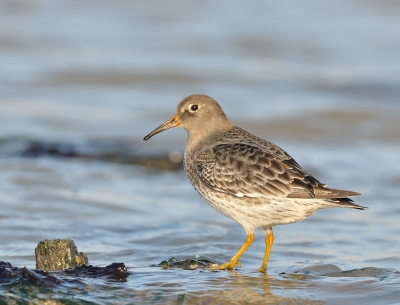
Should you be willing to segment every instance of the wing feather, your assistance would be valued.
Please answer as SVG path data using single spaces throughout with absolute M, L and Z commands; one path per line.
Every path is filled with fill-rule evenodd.
M 196 171 L 201 181 L 211 188 L 216 191 L 230 194 L 234 196 L 241 197 L 245 196 L 252 197 L 279 197 L 302 198 L 341 198 L 350 196 L 360 195 L 356 192 L 337 190 L 328 188 L 323 184 L 309 174 L 288 154 L 277 146 L 268 142 L 271 146 L 270 147 L 258 146 L 254 143 L 231 143 L 221 144 L 210 147 L 199 153 L 195 161 Z

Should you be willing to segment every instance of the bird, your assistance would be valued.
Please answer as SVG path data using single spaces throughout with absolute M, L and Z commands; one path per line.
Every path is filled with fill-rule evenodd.
M 271 250 L 274 240 L 272 226 L 289 224 L 304 220 L 318 210 L 328 208 L 352 208 L 362 210 L 367 208 L 356 204 L 348 197 L 362 195 L 358 192 L 329 188 L 304 170 L 285 150 L 232 124 L 217 101 L 207 95 L 195 94 L 186 97 L 177 104 L 176 112 L 170 119 L 145 136 L 143 140 L 148 140 L 156 134 L 177 126 L 184 128 L 188 135 L 183 161 L 184 169 L 191 184 L 201 197 L 217 212 L 232 219 L 242 226 L 246 234 L 246 239 L 243 245 L 231 259 L 220 265 L 216 264 L 209 269 L 220 270 L 232 270 L 236 266 L 241 267 L 239 259 L 252 243 L 255 237 L 254 232 L 257 228 L 265 232 L 265 252 L 261 267 L 257 270 L 266 273 Z

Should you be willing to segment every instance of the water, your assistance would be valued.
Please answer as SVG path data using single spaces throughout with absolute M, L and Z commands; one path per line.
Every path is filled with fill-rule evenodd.
M 115 262 L 124 262 L 130 272 L 126 282 L 113 282 L 106 279 L 82 279 L 84 285 L 53 289 L 27 285 L 3 285 L 0 290 L 0 302 L 18 304 L 51 301 L 58 303 L 103 304 L 151 303 L 162 304 L 335 304 L 400 304 L 400 247 L 399 204 L 400 166 L 398 162 L 400 133 L 400 37 L 400 7 L 397 2 L 347 1 L 270 2 L 254 1 L 250 4 L 234 1 L 173 2 L 105 1 L 49 1 L 2 0 L 0 4 L 0 259 L 19 267 L 35 268 L 34 249 L 40 240 L 58 238 L 71 238 L 94 266 L 105 266 Z M 256 231 L 256 240 L 241 259 L 242 268 L 234 271 L 166 270 L 151 266 L 171 257 L 210 260 L 222 263 L 231 257 L 245 240 L 241 226 L 211 210 L 192 189 L 182 171 L 160 171 L 124 163 L 106 162 L 101 158 L 20 157 L 30 140 L 73 144 L 84 151 L 113 150 L 119 142 L 124 150 L 143 156 L 183 152 L 186 138 L 184 130 L 172 129 L 143 143 L 143 136 L 174 114 L 176 105 L 185 95 L 202 92 L 216 98 L 234 123 L 285 148 L 300 164 L 329 186 L 362 192 L 356 203 L 370 208 L 364 211 L 342 209 L 320 211 L 303 222 L 274 228 L 275 238 L 267 275 L 257 273 L 264 251 L 264 234 Z

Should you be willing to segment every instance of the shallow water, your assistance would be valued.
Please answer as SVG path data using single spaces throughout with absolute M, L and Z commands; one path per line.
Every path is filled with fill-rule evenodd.
M 3 0 L 0 4 L 0 258 L 18 267 L 35 268 L 34 248 L 40 240 L 70 237 L 94 266 L 105 266 L 115 262 L 124 262 L 130 275 L 124 283 L 100 278 L 81 279 L 83 284 L 49 288 L 22 283 L 0 286 L 0 303 L 20 304 L 53 300 L 57 304 L 125 304 L 129 303 L 190 304 L 394 304 L 400 303 L 400 224 L 400 166 L 398 161 L 400 152 L 400 35 L 400 6 L 395 2 L 348 1 L 330 2 L 309 1 L 301 6 L 295 1 L 271 3 L 256 0 L 251 4 L 223 1 L 156 3 L 125 1 L 74 1 L 49 3 L 45 1 Z M 184 149 L 186 133 L 179 129 L 170 130 L 143 143 L 143 136 L 170 117 L 180 99 L 189 94 L 202 92 L 216 98 L 234 123 L 281 146 L 318 179 L 333 187 L 354 190 L 363 194 L 354 201 L 370 208 L 365 211 L 342 209 L 320 211 L 303 222 L 274 228 L 275 239 L 267 275 L 257 273 L 264 251 L 263 232 L 256 232 L 256 240 L 241 259 L 242 268 L 233 271 L 167 270 L 151 266 L 171 257 L 209 260 L 221 263 L 230 258 L 244 242 L 245 234 L 240 226 L 210 209 L 193 190 L 182 171 L 163 171 L 103 158 L 103 151 L 121 151 L 126 155 L 151 156 L 165 154 L 178 160 Z M 38 158 L 22 157 L 31 140 L 62 143 L 75 146 L 93 158 L 69 158 L 44 155 Z

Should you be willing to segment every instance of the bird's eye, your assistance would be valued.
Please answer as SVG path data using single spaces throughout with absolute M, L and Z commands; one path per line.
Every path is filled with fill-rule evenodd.
M 198 105 L 193 105 L 190 107 L 191 111 L 197 111 L 198 109 Z

